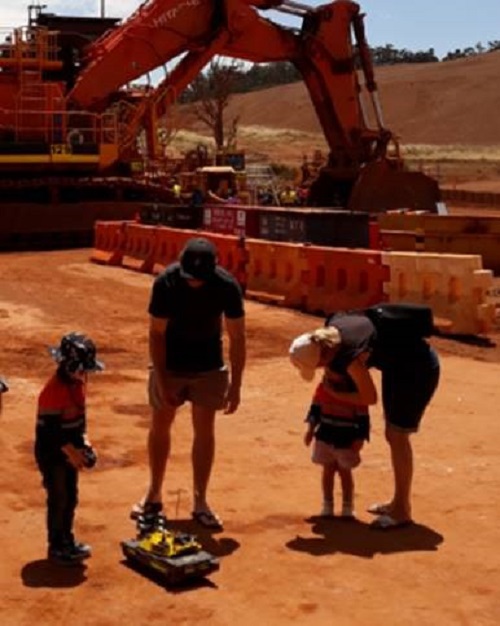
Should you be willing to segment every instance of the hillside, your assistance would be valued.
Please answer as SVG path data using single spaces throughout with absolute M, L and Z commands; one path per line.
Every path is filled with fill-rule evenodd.
M 500 51 L 445 63 L 401 65 L 377 68 L 376 76 L 386 125 L 400 137 L 403 144 L 459 145 L 500 147 Z M 308 148 L 323 147 L 321 130 L 304 84 L 299 82 L 262 91 L 234 96 L 228 109 L 228 117 L 240 116 L 239 145 L 250 151 L 266 155 L 272 160 L 280 155 L 282 161 L 296 160 Z M 179 127 L 206 134 L 206 129 L 184 109 L 177 114 Z

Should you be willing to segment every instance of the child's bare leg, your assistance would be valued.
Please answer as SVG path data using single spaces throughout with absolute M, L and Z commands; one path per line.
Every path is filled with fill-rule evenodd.
M 334 478 L 337 468 L 337 464 L 323 464 L 322 480 L 322 484 L 323 500 L 328 501 L 333 501 Z
M 337 469 L 337 464 L 324 464 L 322 474 L 322 482 L 323 504 L 321 516 L 328 517 L 333 516 L 333 501 L 334 479 Z
M 354 515 L 353 509 L 354 497 L 354 481 L 352 469 L 346 469 L 339 467 L 339 473 L 342 490 L 342 517 L 353 517 Z

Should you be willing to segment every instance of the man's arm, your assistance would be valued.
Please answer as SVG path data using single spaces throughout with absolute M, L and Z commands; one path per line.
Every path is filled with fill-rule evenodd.
M 227 395 L 225 413 L 230 414 L 236 411 L 240 403 L 240 391 L 242 382 L 242 378 L 245 365 L 246 355 L 245 318 L 243 316 L 239 318 L 225 318 L 225 324 L 229 339 L 230 382 L 230 386 Z
M 166 341 L 165 337 L 168 324 L 168 319 L 155 317 L 151 315 L 149 327 L 149 353 L 155 376 L 156 383 L 158 386 L 157 390 L 161 399 L 162 403 L 167 399 L 166 386 Z

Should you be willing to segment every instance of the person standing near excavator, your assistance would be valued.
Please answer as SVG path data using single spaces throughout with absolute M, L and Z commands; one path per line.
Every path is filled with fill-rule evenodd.
M 215 417 L 217 411 L 223 409 L 226 414 L 233 414 L 240 404 L 240 391 L 245 361 L 245 336 L 243 299 L 241 289 L 234 277 L 218 265 L 216 248 L 209 240 L 200 237 L 189 240 L 182 251 L 179 262 L 171 264 L 155 279 L 149 306 L 150 319 L 149 336 L 150 357 L 152 364 L 149 382 L 149 401 L 152 408 L 152 419 L 148 439 L 150 482 L 145 498 L 132 508 L 131 517 L 153 525 L 156 517 L 163 513 L 162 488 L 166 467 L 170 452 L 170 432 L 178 407 L 190 401 L 194 434 L 192 450 L 193 480 L 193 499 L 192 518 L 201 525 L 215 530 L 222 529 L 222 522 L 207 503 L 207 491 L 215 454 Z M 222 322 L 223 318 L 229 340 L 229 372 L 223 361 L 222 338 Z

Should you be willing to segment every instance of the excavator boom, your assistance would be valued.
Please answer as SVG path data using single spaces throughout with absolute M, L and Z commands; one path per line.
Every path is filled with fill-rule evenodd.
M 210 0 L 152 0 L 143 3 L 132 16 L 121 25 L 107 32 L 88 48 L 85 66 L 68 98 L 83 108 L 93 109 L 106 106 L 111 95 L 124 86 L 182 54 L 193 51 L 202 51 L 216 35 L 222 24 L 222 13 L 217 3 Z
M 76 106 L 88 109 L 105 109 L 124 85 L 180 56 L 185 55 L 176 68 L 140 106 L 129 134 L 135 134 L 138 121 L 142 121 L 152 141 L 156 120 L 168 107 L 210 59 L 216 55 L 245 59 L 252 62 L 288 61 L 294 64 L 302 75 L 329 147 L 328 163 L 310 190 L 311 204 L 318 206 L 343 206 L 355 210 L 378 211 L 395 208 L 414 208 L 436 211 L 440 193 L 432 180 L 414 185 L 410 184 L 411 175 L 403 170 L 396 139 L 384 125 L 370 52 L 366 39 L 360 5 L 350 0 L 336 0 L 316 8 L 291 0 L 148 0 L 129 19 L 104 35 L 89 47 L 83 68 L 68 98 Z M 261 12 L 271 8 L 293 14 L 303 20 L 300 29 L 287 28 L 263 17 Z M 398 186 L 398 180 L 410 190 L 406 197 L 404 192 L 392 193 Z M 390 144 L 396 147 L 395 156 L 387 156 Z

